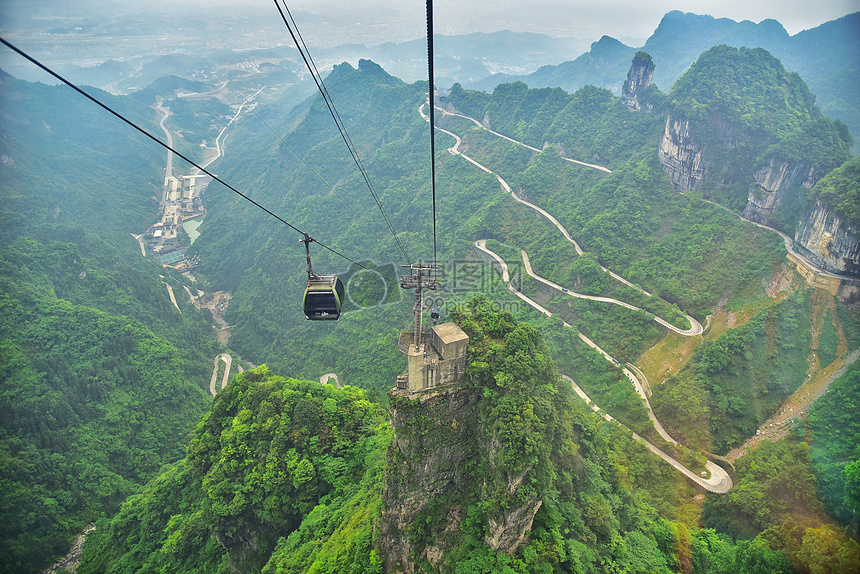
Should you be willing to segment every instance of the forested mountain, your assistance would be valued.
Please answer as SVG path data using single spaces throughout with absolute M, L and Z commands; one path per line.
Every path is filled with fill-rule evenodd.
M 113 520 L 102 521 L 86 546 L 80 572 L 128 572 L 172 570 L 187 572 L 363 572 L 404 571 L 481 572 L 675 572 L 792 572 L 824 567 L 826 571 L 848 571 L 860 565 L 856 544 L 831 525 L 800 530 L 792 502 L 819 513 L 804 445 L 761 447 L 769 466 L 751 460 L 751 470 L 759 474 L 747 484 L 747 466 L 739 468 L 741 487 L 756 492 L 768 487 L 769 502 L 755 502 L 763 514 L 748 532 L 751 536 L 774 521 L 767 514 L 772 503 L 790 519 L 771 532 L 736 544 L 713 530 L 690 529 L 678 515 L 673 519 L 662 518 L 655 507 L 683 496 L 684 486 L 668 486 L 658 463 L 619 426 L 608 424 L 591 412 L 560 379 L 536 328 L 493 311 L 490 301 L 477 299 L 462 309 L 458 318 L 472 340 L 468 382 L 450 398 L 475 414 L 456 425 L 439 425 L 440 419 L 422 419 L 425 407 L 402 402 L 393 407 L 406 413 L 394 435 L 382 410 L 366 400 L 364 392 L 274 377 L 264 368 L 237 376 L 225 392 L 219 394 L 192 436 L 187 456 L 128 502 Z M 465 454 L 459 486 L 430 501 L 404 534 L 413 550 L 404 564 L 390 551 L 398 536 L 383 510 L 392 504 L 387 495 L 403 500 L 422 493 L 410 492 L 411 478 L 400 473 L 445 445 L 456 435 L 455 457 Z M 499 512 L 525 503 L 536 507 L 529 537 L 514 552 L 490 549 L 486 524 Z M 507 481 L 521 470 L 527 479 L 518 490 Z M 795 490 L 783 490 L 785 464 Z M 746 496 L 712 502 L 747 505 Z M 817 554 L 819 544 L 826 544 L 827 559 Z M 404 442 L 421 448 L 403 450 Z
M 860 83 L 860 70 L 857 66 L 860 56 L 860 13 L 855 13 L 792 36 L 775 20 L 765 20 L 757 24 L 749 21 L 737 22 L 726 18 L 716 19 L 710 16 L 673 11 L 666 14 L 655 31 L 640 49 L 650 54 L 655 62 L 654 83 L 664 91 L 668 91 L 689 66 L 704 52 L 715 46 L 723 44 L 735 47 L 762 47 L 779 59 L 789 71 L 798 73 L 816 95 L 818 104 L 826 115 L 844 121 L 854 133 L 860 133 L 860 117 L 857 113 L 856 90 L 849 88 Z M 592 45 L 589 52 L 572 61 L 543 67 L 528 76 L 494 75 L 477 82 L 462 82 L 468 87 L 490 91 L 501 82 L 522 81 L 531 87 L 560 87 L 568 91 L 574 91 L 588 84 L 611 89 L 618 95 L 634 50 L 609 37 L 605 37 Z
M 643 296 L 611 286 L 593 266 L 600 261 L 660 295 L 638 303 L 670 317 L 672 303 L 703 321 L 718 308 L 705 343 L 654 392 L 655 409 L 692 448 L 725 453 L 748 438 L 805 381 L 811 352 L 830 365 L 858 343 L 854 318 L 835 301 L 805 286 L 787 270 L 781 238 L 694 196 L 676 194 L 662 171 L 657 151 L 666 116 L 632 111 L 605 90 L 588 87 L 573 94 L 512 83 L 487 94 L 455 87 L 448 96 L 451 106 L 503 134 L 544 150 L 540 154 L 506 142 L 461 117 L 441 115 L 440 126 L 459 135 L 469 154 L 504 177 L 519 194 L 553 212 L 592 255 L 578 258 L 554 228 L 499 190 L 497 180 L 443 150 L 438 154 L 442 258 L 476 262 L 469 243 L 480 237 L 495 238 L 501 254 L 527 250 L 537 271 L 565 285 L 589 284 L 595 293 L 632 298 Z M 555 436 L 546 453 L 548 483 L 536 469 L 534 490 L 542 501 L 529 542 L 506 554 L 488 554 L 482 540 L 489 517 L 471 489 L 429 508 L 407 537 L 414 552 L 410 568 L 464 564 L 476 571 L 602 570 L 611 562 L 631 569 L 634 554 L 651 570 L 752 571 L 754 564 L 768 564 L 769 571 L 803 571 L 820 559 L 814 547 L 824 538 L 850 569 L 856 560 L 857 544 L 844 536 L 817 498 L 816 472 L 833 473 L 795 437 L 771 450 L 759 449 L 737 469 L 737 495 L 706 495 L 705 522 L 722 534 L 696 530 L 686 511 L 698 517 L 703 508 L 681 504 L 690 488 L 679 476 L 658 482 L 660 463 L 629 452 L 617 488 L 582 484 L 589 464 L 608 457 L 582 437 L 595 435 L 566 387 L 555 385 L 534 420 L 536 437 Z M 354 466 L 351 490 L 342 490 L 324 472 L 329 422 L 297 426 L 297 404 L 275 401 L 273 409 L 243 406 L 245 399 L 263 405 L 266 393 L 288 394 L 282 383 L 263 371 L 237 379 L 231 406 L 218 428 L 248 428 L 216 443 L 199 427 L 187 460 L 153 483 L 87 546 L 86 571 L 125 571 L 145 559 L 154 568 L 200 567 L 304 571 L 313 559 L 322 571 L 341 571 L 354 564 L 373 572 L 385 560 L 388 526 L 379 522 L 381 475 L 394 473 L 400 460 L 372 455 L 367 466 Z M 405 304 L 392 301 L 347 312 L 337 324 L 307 324 L 297 311 L 305 258 L 290 234 L 231 196 L 213 189 L 206 195 L 211 207 L 200 239 L 206 277 L 235 292 L 227 317 L 236 325 L 230 343 L 251 359 L 310 379 L 334 369 L 344 381 L 383 393 L 402 367 L 393 345 L 399 327 L 409 324 Z M 327 111 L 317 99 L 283 118 L 264 106 L 259 114 L 288 133 L 281 142 L 251 119 L 240 125 L 222 174 L 243 183 L 258 200 L 345 253 L 359 253 L 379 267 L 399 253 L 343 152 L 338 134 L 324 121 Z M 327 84 L 385 201 L 392 221 L 409 225 L 401 235 L 408 252 L 426 253 L 429 235 L 425 124 L 418 112 L 424 86 L 403 84 L 369 61 L 337 67 Z M 516 355 L 538 361 L 549 352 L 559 366 L 624 423 L 647 437 L 655 434 L 647 414 L 618 371 L 586 348 L 557 318 L 539 319 L 530 310 L 519 309 L 546 333 L 546 346 Z M 617 358 L 641 362 L 665 336 L 647 316 L 581 302 L 572 305 L 525 282 L 521 287 Z M 474 301 L 469 313 L 445 306 L 478 342 L 483 331 L 515 348 L 507 336 L 521 328 Z M 285 425 L 287 459 L 308 468 L 290 467 L 282 480 L 262 473 L 272 440 L 252 438 Z M 481 364 L 507 366 L 503 347 L 472 344 L 471 381 L 492 387 Z M 544 391 L 536 381 L 555 381 L 552 366 L 517 369 L 526 395 L 537 401 Z M 793 126 L 795 106 L 750 108 L 748 121 Z M 309 383 L 291 383 L 315 405 L 308 420 L 326 421 L 329 389 Z M 631 486 L 664 517 L 634 532 L 629 528 L 644 507 L 628 502 L 622 489 Z M 459 520 L 456 508 L 464 509 L 461 533 L 434 547 L 428 542 Z M 272 513 L 273 495 L 284 509 L 319 504 L 313 512 L 279 517 Z M 565 440 L 574 440 L 586 465 L 561 457 Z M 566 158 L 609 165 L 611 174 L 562 161 Z M 309 500 L 300 486 L 307 475 L 322 481 Z M 503 305 L 512 296 L 488 283 L 483 290 Z M 338 269 L 336 259 L 315 252 L 315 267 Z M 774 504 L 748 503 L 747 492 L 763 493 Z M 793 489 L 785 489 L 782 467 L 798 478 Z M 560 411 L 583 419 L 556 427 Z M 302 155 L 333 190 L 310 173 L 295 154 Z M 146 547 L 124 541 L 140 528 Z M 387 430 L 374 440 L 380 454 L 392 431 Z M 226 462 L 238 452 L 249 453 L 235 466 Z M 577 486 L 568 504 L 567 475 Z M 624 541 L 614 551 L 604 544 L 611 539 Z M 490 413 L 495 399 L 503 400 L 483 392 Z M 782 461 L 764 467 L 759 458 Z M 701 104 L 719 106 L 709 95 Z M 452 290 L 443 297 L 466 297 Z M 331 535 L 316 541 L 318 530 Z
M 3 118 L 0 181 L 2 220 L 0 227 L 0 276 L 2 299 L 2 372 L 0 402 L 0 451 L 2 458 L 0 561 L 2 572 L 35 572 L 66 551 L 71 541 L 88 523 L 117 511 L 121 502 L 159 472 L 162 466 L 182 456 L 184 437 L 208 402 L 202 386 L 216 348 L 208 322 L 186 301 L 175 309 L 167 295 L 165 281 L 179 292 L 187 281 L 144 259 L 130 231 L 142 232 L 152 221 L 161 176 L 158 167 L 164 156 L 65 88 L 9 80 L 0 85 Z M 97 94 L 136 119 L 153 121 L 134 101 Z
M 391 233 L 321 99 L 274 84 L 282 70 L 237 75 L 233 102 L 220 87 L 168 75 L 129 97 L 92 92 L 154 130 L 156 97 L 168 97 L 179 145 L 191 151 L 233 118 L 216 173 L 268 209 L 354 261 L 347 261 L 311 242 L 314 270 L 339 273 L 347 287 L 346 311 L 338 322 L 308 322 L 300 311 L 307 265 L 299 234 L 214 182 L 206 190 L 196 283 L 143 257 L 130 232 L 141 233 L 157 214 L 164 153 L 116 127 L 68 90 L 5 79 L 1 86 L 2 270 L 2 565 L 9 572 L 35 572 L 67 548 L 73 534 L 95 520 L 79 572 L 422 572 L 821 572 L 860 570 L 860 548 L 856 541 L 857 441 L 850 416 L 859 378 L 848 366 L 860 342 L 860 322 L 850 281 L 808 273 L 773 230 L 740 219 L 741 199 L 772 158 L 810 166 L 822 183 L 780 216 L 788 222 L 816 199 L 851 217 L 850 131 L 822 114 L 805 82 L 763 49 L 709 49 L 667 93 L 644 85 L 638 112 L 603 87 L 529 89 L 522 81 L 498 86 L 491 94 L 453 86 L 437 111 L 437 221 L 442 287 L 425 301 L 461 326 L 470 338 L 468 365 L 459 384 L 411 398 L 389 393 L 405 362 L 397 348 L 398 333 L 411 326 L 413 295 L 396 284 L 400 264 L 433 258 L 425 82 L 405 83 L 369 60 L 335 66 L 325 83 L 404 250 Z M 208 318 L 189 304 L 182 288 L 229 291 L 230 347 L 260 367 L 237 376 L 209 405 L 203 385 L 218 351 Z M 682 121 L 707 155 L 709 171 L 694 192 L 678 193 L 664 160 L 667 129 Z M 728 492 L 706 492 L 631 436 L 632 430 L 702 477 L 707 459 L 725 465 L 734 484 Z M 482 239 L 517 275 L 509 288 L 475 245 Z M 570 379 L 617 422 L 596 415 L 571 388 Z M 650 408 L 631 383 L 628 368 L 649 382 Z M 237 114 L 245 88 L 264 95 Z M 599 49 L 623 54 L 628 48 L 605 38 Z M 335 371 L 342 389 L 315 382 Z M 441 477 L 430 497 L 420 481 Z M 549 283 L 524 274 L 526 264 Z M 164 282 L 180 295 L 172 305 Z M 830 395 L 811 406 L 832 381 Z
M 815 104 L 815 97 L 798 75 L 786 71 L 778 60 L 764 50 L 719 46 L 706 51 L 674 85 L 666 100 L 667 121 L 660 147 L 660 160 L 669 178 L 679 191 L 699 190 L 723 204 L 743 212 L 745 217 L 763 223 L 769 223 L 791 234 L 807 201 L 805 189 L 812 187 L 819 179 L 850 158 L 850 149 L 854 142 L 845 124 L 823 115 Z

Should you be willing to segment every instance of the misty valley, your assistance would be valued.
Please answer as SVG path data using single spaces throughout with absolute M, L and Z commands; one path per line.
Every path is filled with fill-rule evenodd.
M 198 21 L 166 14 L 163 34 L 133 14 L 64 19 L 41 10 L 27 24 L 0 26 L 5 52 L 0 60 L 0 306 L 0 573 L 419 573 L 684 573 L 723 574 L 860 572 L 860 303 L 859 12 L 790 36 L 775 19 L 756 24 L 671 11 L 637 48 L 605 35 L 594 43 L 525 32 L 438 36 L 433 90 L 426 80 L 426 41 L 380 36 L 374 45 L 336 42 L 323 14 L 306 14 L 311 33 L 329 42 L 312 65 L 294 48 L 263 40 L 281 20 L 260 23 L 249 14 Z M 308 321 L 311 278 L 338 276 L 337 304 Z M 12 47 L 46 63 L 53 78 L 13 52 Z

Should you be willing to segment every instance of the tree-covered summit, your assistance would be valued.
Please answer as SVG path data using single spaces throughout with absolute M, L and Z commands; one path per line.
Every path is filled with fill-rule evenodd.
M 760 162 L 775 156 L 782 160 L 808 161 L 826 173 L 850 157 L 849 151 L 853 142 L 843 124 L 822 115 L 815 103 L 815 97 L 798 74 L 787 71 L 779 60 L 762 48 L 735 48 L 721 44 L 706 51 L 696 61 L 677 81 L 668 95 L 667 106 L 672 117 L 686 119 L 699 128 L 694 136 L 702 148 L 718 145 L 745 149 L 748 156 L 761 158 Z
M 860 229 L 860 158 L 854 158 L 833 171 L 819 181 L 811 191 L 812 197 L 819 199 L 832 207 L 836 213 L 844 217 L 847 225 L 855 229 Z
M 762 538 L 736 544 L 711 530 L 690 529 L 684 522 L 659 516 L 653 505 L 671 489 L 673 473 L 616 424 L 604 421 L 579 400 L 560 377 L 538 330 L 494 309 L 487 299 L 476 299 L 461 309 L 457 320 L 471 336 L 469 376 L 459 386 L 439 391 L 441 411 L 429 400 L 399 398 L 394 408 L 408 413 L 393 430 L 382 407 L 368 401 L 365 391 L 279 377 L 263 367 L 237 375 L 225 391 L 218 395 L 192 434 L 186 459 L 170 467 L 125 503 L 117 517 L 101 519 L 87 544 L 79 573 L 153 572 L 380 573 L 392 540 L 383 488 L 394 481 L 401 489 L 398 501 L 423 507 L 413 522 L 401 526 L 415 552 L 406 558 L 410 572 L 497 573 L 699 572 L 753 574 L 762 562 L 790 571 L 789 560 Z M 444 445 L 461 464 L 457 485 L 444 487 L 438 496 L 421 498 L 397 453 L 409 444 L 421 446 L 411 453 L 433 466 L 433 441 L 446 434 L 466 437 Z M 525 504 L 535 511 L 528 532 L 518 543 L 495 548 L 498 520 Z M 464 401 L 473 417 L 448 419 L 443 405 Z M 825 528 L 809 536 L 830 536 Z

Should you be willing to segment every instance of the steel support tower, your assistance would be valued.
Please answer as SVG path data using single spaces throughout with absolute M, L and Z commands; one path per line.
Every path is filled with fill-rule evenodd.
M 422 330 L 423 289 L 437 290 L 438 286 L 438 266 L 434 265 L 422 265 L 411 264 L 400 266 L 409 269 L 409 275 L 405 274 L 401 276 L 400 283 L 401 288 L 406 289 L 416 289 L 416 301 L 413 310 L 413 345 L 417 351 L 421 346 Z

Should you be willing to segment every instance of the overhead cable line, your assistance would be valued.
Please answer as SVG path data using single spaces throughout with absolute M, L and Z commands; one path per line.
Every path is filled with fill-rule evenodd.
M 205 174 L 287 226 L 307 238 L 308 234 L 271 211 L 209 171 L 148 132 L 138 125 L 96 98 L 83 90 L 48 67 L 4 39 L 0 36 L 0 42 L 7 47 L 69 87 L 85 97 L 159 145 L 168 150 L 198 169 Z M 367 268 L 347 256 L 317 240 L 313 240 L 322 247 L 340 257 L 365 269 Z
M 327 183 L 294 149 L 286 142 L 282 136 L 253 109 L 251 109 L 252 113 L 279 139 L 281 143 L 291 151 L 313 174 L 321 182 L 348 208 L 352 210 L 351 206 L 334 190 L 334 187 Z
M 291 14 L 285 0 L 273 0 L 281 16 L 281 17 L 319 91 L 352 158 L 359 170 L 384 220 L 395 239 L 406 261 L 411 263 L 412 259 L 408 255 L 383 206 L 355 147 L 350 138 L 345 125 L 338 113 L 329 93 Z
M 437 253 L 436 212 L 436 184 L 435 161 L 435 112 L 434 83 L 434 60 L 433 37 L 433 5 L 432 0 L 426 0 L 426 7 L 428 54 L 428 82 L 429 86 L 428 97 L 430 125 L 431 161 L 431 180 L 432 202 L 433 234 L 433 260 L 436 273 L 438 276 Z

